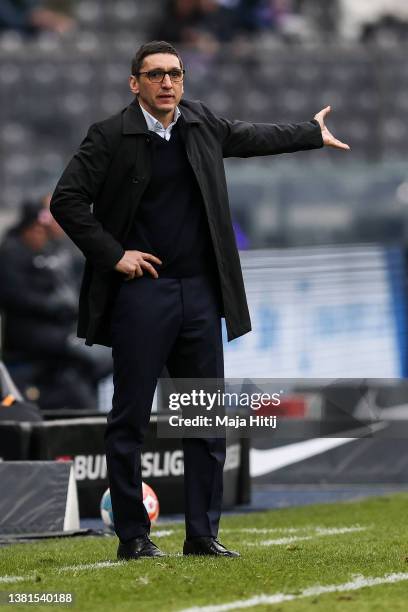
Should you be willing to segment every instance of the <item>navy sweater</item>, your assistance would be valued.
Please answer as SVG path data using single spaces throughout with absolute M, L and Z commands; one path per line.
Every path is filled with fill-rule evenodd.
M 209 273 L 213 275 L 215 271 L 215 258 L 210 236 L 207 218 L 201 193 L 187 156 L 179 120 L 173 128 L 169 142 L 151 131 L 152 161 L 152 175 L 137 211 L 134 224 L 128 236 L 125 248 L 143 251 L 156 255 L 163 262 L 161 267 L 153 264 L 158 271 L 160 277 L 180 278 Z

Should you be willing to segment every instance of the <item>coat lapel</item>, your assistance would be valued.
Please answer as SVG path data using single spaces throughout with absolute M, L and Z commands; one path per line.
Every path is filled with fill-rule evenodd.
M 125 135 L 148 134 L 148 130 L 146 122 L 143 113 L 141 109 L 137 98 L 135 98 L 131 104 L 126 108 L 123 114 L 122 127 L 122 133 Z
M 202 124 L 202 120 L 199 115 L 198 115 L 191 110 L 191 109 L 184 105 L 183 100 L 181 100 L 179 106 L 182 116 L 184 120 L 187 125 L 197 125 Z

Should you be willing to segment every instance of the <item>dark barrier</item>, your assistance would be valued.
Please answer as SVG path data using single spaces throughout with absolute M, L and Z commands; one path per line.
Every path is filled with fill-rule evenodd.
M 0 423 L 0 461 L 25 460 L 29 458 L 32 424 L 27 422 L 4 421 Z
M 106 421 L 106 417 L 89 417 L 91 418 L 63 419 L 33 424 L 30 458 L 36 460 L 73 461 L 78 490 L 80 513 L 82 517 L 100 517 L 99 508 L 100 499 L 108 486 L 103 439 Z M 152 418 L 144 446 L 142 458 L 142 477 L 155 491 L 159 499 L 162 513 L 182 513 L 184 508 L 183 491 L 183 457 L 181 441 L 176 439 L 162 439 L 156 437 L 157 415 Z M 249 502 L 249 479 L 248 442 L 232 435 L 227 442 L 227 456 L 224 481 L 224 507 L 231 507 L 238 503 Z
M 106 420 L 105 416 L 85 418 L 61 419 L 38 424 L 33 427 L 30 458 L 34 460 L 73 461 L 74 465 L 74 472 L 77 484 L 80 513 L 81 517 L 99 515 L 98 505 L 100 498 L 107 487 L 106 480 L 106 465 L 103 447 L 103 438 Z
M 317 437 L 304 440 L 280 440 L 278 444 L 272 445 L 269 439 L 256 440 L 256 446 L 251 449 L 251 474 L 257 484 L 397 484 L 408 483 L 408 452 L 407 447 L 408 421 L 388 422 L 380 437 L 364 438 L 341 437 L 323 438 Z
M 281 421 L 278 438 L 265 438 L 253 440 L 253 447 L 251 451 L 251 474 L 257 484 L 404 484 L 408 482 L 408 381 L 403 379 L 383 380 L 358 379 L 352 380 L 338 380 L 323 387 L 304 386 L 305 393 L 316 392 L 321 396 L 321 415 L 317 420 L 289 419 Z
M 75 482 L 72 471 L 72 463 L 62 464 L 51 462 L 16 461 L 0 463 L 0 478 L 1 484 L 0 507 L 0 534 L 10 536 L 53 534 L 79 529 L 79 518 Z

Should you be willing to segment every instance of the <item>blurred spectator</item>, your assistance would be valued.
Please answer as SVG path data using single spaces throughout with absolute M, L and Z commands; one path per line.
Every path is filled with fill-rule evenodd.
M 239 38 L 254 36 L 258 31 L 267 30 L 288 38 L 299 35 L 302 39 L 303 30 L 307 28 L 305 19 L 294 12 L 299 10 L 296 0 L 169 0 L 161 22 L 154 33 L 155 38 L 164 39 L 176 44 L 182 44 L 200 49 L 211 43 L 215 44 L 229 42 Z M 338 0 L 332 0 L 336 4 Z
M 408 24 L 408 0 L 339 0 L 341 9 L 341 30 L 344 38 L 353 39 L 361 38 L 367 40 L 373 37 L 373 33 L 382 29 L 396 28 L 397 31 L 404 24 Z M 403 39 L 405 43 L 406 28 Z
M 41 355 L 54 354 L 60 350 L 60 346 L 76 315 L 75 295 L 71 295 L 58 291 L 57 280 L 54 276 L 53 263 L 47 257 L 49 213 L 38 202 L 25 202 L 19 221 L 8 233 L 0 248 L 3 265 L 0 270 L 0 288 L 1 304 L 6 313 L 6 323 L 4 333 L 4 343 L 7 351 L 22 351 L 27 354 Z
M 41 0 L 0 0 L 0 30 L 17 30 L 28 34 L 43 30 L 48 30 L 63 34 L 73 28 L 75 24 L 74 20 L 62 11 L 49 8 L 46 3 Z
M 335 41 L 338 35 L 340 28 L 340 0 L 308 0 L 293 0 L 293 11 L 299 15 L 304 21 L 304 25 L 308 24 L 314 35 L 314 39 L 319 39 L 329 43 Z
M 181 44 L 201 49 L 205 49 L 221 42 L 228 42 L 233 38 L 239 28 L 238 7 L 239 3 L 213 0 L 169 0 L 161 22 L 157 27 L 153 35 L 154 38 L 166 40 L 175 44 Z
M 246 0 L 242 0 L 241 3 L 243 7 L 252 5 L 253 20 L 255 28 L 257 30 L 266 28 L 275 30 L 279 30 L 287 17 L 292 13 L 292 4 L 291 0 L 260 0 L 256 1 Z
M 179 43 L 188 44 L 196 42 L 196 30 L 200 22 L 200 13 L 197 0 L 168 0 L 162 20 L 158 25 L 153 37 L 159 39 L 167 40 L 172 43 Z
M 377 22 L 373 24 L 364 24 L 361 35 L 361 41 L 365 43 L 373 43 L 382 46 L 398 46 L 401 44 L 405 44 L 408 38 L 408 21 L 405 21 L 393 15 L 386 15 Z
M 236 32 L 237 26 L 235 11 L 235 7 L 224 6 L 224 5 L 216 0 L 199 0 L 199 8 L 201 12 L 201 18 L 202 30 L 206 32 L 219 42 L 229 42 L 234 36 Z
M 68 271 L 63 269 L 62 260 L 55 256 L 49 234 L 51 215 L 41 202 L 25 202 L 19 221 L 7 234 L 0 248 L 2 265 L 0 269 L 0 305 L 2 310 L 3 342 L 4 359 L 22 390 L 36 387 L 40 397 L 28 397 L 37 400 L 41 408 L 62 407 L 96 409 L 97 382 L 111 373 L 111 356 L 106 352 L 93 351 L 76 338 L 75 329 L 77 315 L 78 291 Z

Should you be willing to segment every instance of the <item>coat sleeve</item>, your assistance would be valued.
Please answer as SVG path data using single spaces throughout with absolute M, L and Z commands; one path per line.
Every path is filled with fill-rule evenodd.
M 239 121 L 231 121 L 213 116 L 211 117 L 216 123 L 223 150 L 223 157 L 241 157 L 264 156 L 314 149 L 323 147 L 323 140 L 319 123 L 315 120 L 300 123 L 288 124 L 253 123 Z
M 94 123 L 90 128 L 78 151 L 71 160 L 62 175 L 53 194 L 50 206 L 51 213 L 66 233 L 79 248 L 94 267 L 111 270 L 124 254 L 124 250 L 120 243 L 108 232 L 104 228 L 94 215 L 91 209 L 106 178 L 112 155 L 110 146 L 99 125 Z

